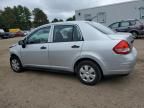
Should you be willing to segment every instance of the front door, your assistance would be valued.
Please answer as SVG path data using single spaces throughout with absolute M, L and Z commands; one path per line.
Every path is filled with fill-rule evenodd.
M 83 42 L 83 39 L 81 35 L 77 26 L 71 25 L 57 25 L 54 27 L 53 38 L 53 42 L 49 44 L 49 57 L 50 65 L 55 68 L 64 69 L 72 69 L 72 66 L 73 62 L 76 58 L 76 57 L 80 56 Z
M 26 40 L 26 48 L 22 48 L 21 51 L 21 53 L 22 61 L 24 65 L 37 66 L 44 66 L 48 65 L 48 49 L 49 51 L 48 46 L 48 38 L 50 34 L 50 28 L 52 27 L 44 27 L 46 28 L 42 28 L 38 30 L 37 30 L 28 36 Z
M 119 29 L 118 29 L 120 25 L 120 23 L 118 22 L 114 23 L 108 27 L 110 27 L 110 28 L 117 32 L 119 32 Z

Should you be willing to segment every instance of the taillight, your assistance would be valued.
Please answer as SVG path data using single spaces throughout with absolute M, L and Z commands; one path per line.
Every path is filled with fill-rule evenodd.
M 117 54 L 125 54 L 123 55 L 130 53 L 131 49 L 127 41 L 123 40 L 119 42 L 113 49 L 113 51 Z

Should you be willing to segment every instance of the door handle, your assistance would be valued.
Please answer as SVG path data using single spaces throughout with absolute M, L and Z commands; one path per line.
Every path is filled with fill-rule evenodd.
M 81 46 L 74 45 L 70 48 L 79 48 Z
M 39 48 L 41 49 L 47 49 L 47 47 L 43 46 L 41 47 Z

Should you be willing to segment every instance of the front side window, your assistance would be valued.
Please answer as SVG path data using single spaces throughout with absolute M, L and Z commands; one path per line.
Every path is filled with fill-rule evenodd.
M 115 23 L 111 25 L 110 28 L 118 28 L 119 27 L 119 23 Z
M 48 38 L 50 33 L 50 28 L 52 27 L 44 27 L 46 28 L 42 28 L 33 33 L 28 37 L 27 42 L 29 44 L 33 44 L 46 43 L 48 42 Z
M 75 26 L 71 25 L 58 25 L 54 27 L 53 40 L 53 42 L 67 42 L 76 41 L 80 41 L 81 37 L 80 33 L 79 32 Z
M 126 21 L 125 22 L 121 22 L 121 27 L 126 27 L 130 26 L 130 23 Z

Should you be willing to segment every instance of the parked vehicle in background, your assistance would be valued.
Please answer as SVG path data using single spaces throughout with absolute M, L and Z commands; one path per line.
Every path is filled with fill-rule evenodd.
M 14 36 L 14 34 L 9 32 L 4 32 L 4 30 L 2 29 L 0 29 L 0 38 L 3 39 L 13 38 Z
M 13 38 L 14 37 L 14 33 L 9 32 L 5 32 L 3 36 L 3 39 Z
M 4 30 L 2 29 L 0 29 L 0 33 L 4 33 Z
M 24 32 L 24 36 L 28 35 L 30 32 L 31 31 L 26 30 L 24 31 L 22 32 Z
M 103 75 L 127 75 L 132 72 L 136 62 L 137 52 L 133 45 L 134 40 L 130 33 L 115 33 L 110 29 L 100 24 L 94 22 L 80 21 L 74 21 L 72 22 L 65 22 L 49 24 L 41 26 L 37 28 L 26 37 L 22 40 L 15 44 L 10 47 L 10 60 L 11 68 L 16 72 L 21 72 L 23 68 L 29 67 L 46 69 L 63 70 L 69 72 L 76 72 L 81 82 L 89 85 L 93 85 L 100 81 Z
M 21 31 L 20 28 L 11 28 L 13 29 L 9 29 L 9 32 L 15 33 Z
M 4 30 L 2 29 L 0 29 L 0 37 L 1 39 L 4 33 Z
M 23 31 L 19 31 L 13 34 L 15 34 L 15 37 L 21 37 L 25 36 Z
M 109 27 L 114 30 L 118 32 L 127 32 L 132 33 L 132 35 L 136 38 L 144 37 L 144 24 L 138 20 L 126 20 L 128 21 L 124 21 L 116 22 L 110 25 Z
M 10 32 L 14 34 L 14 37 L 22 37 L 26 35 L 24 33 L 21 29 L 17 28 L 12 28 L 14 29 L 9 29 L 9 33 Z

